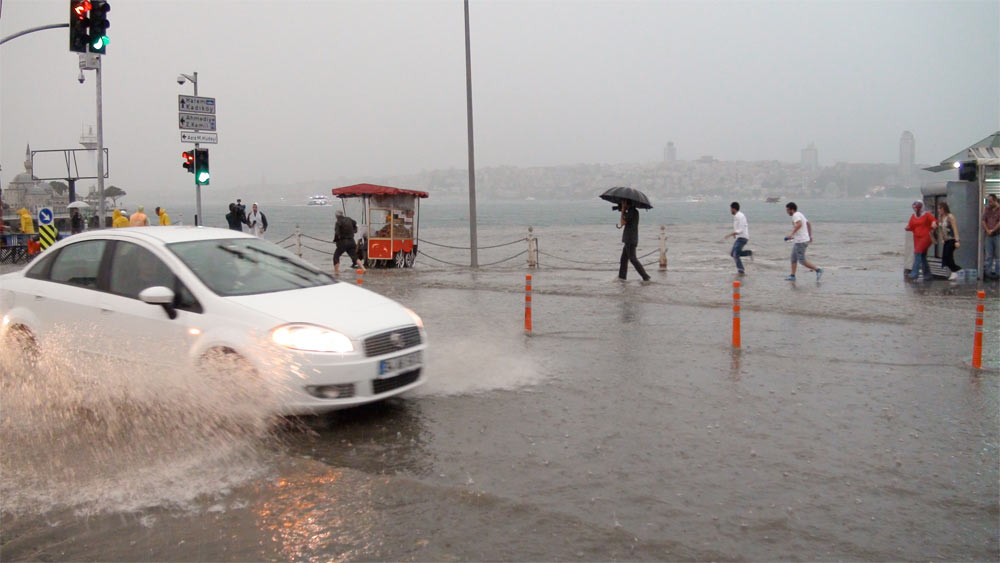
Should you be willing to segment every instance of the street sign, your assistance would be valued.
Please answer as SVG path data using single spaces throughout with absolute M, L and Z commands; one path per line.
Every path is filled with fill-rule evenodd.
M 181 131 L 181 141 L 189 143 L 197 143 L 218 144 L 218 133 L 206 132 L 201 132 Z
M 181 112 L 205 114 L 215 115 L 216 111 L 216 102 L 215 98 L 190 96 L 184 95 L 178 95 L 178 110 Z
M 46 250 L 50 246 L 56 242 L 58 238 L 58 229 L 53 225 L 48 224 L 39 226 L 39 242 L 42 250 Z
M 53 210 L 48 207 L 44 207 L 39 209 L 37 217 L 39 225 L 48 225 L 52 224 L 54 217 Z
M 189 130 L 197 130 L 216 131 L 216 117 L 212 115 L 189 113 L 179 113 L 179 128 Z

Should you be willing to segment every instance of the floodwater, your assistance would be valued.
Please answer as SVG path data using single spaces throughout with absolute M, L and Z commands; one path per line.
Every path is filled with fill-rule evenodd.
M 154 365 L 137 381 L 108 366 L 73 366 L 54 360 L 45 374 L 4 373 L 0 489 L 3 513 L 0 559 L 7 560 L 589 560 L 998 560 L 1000 529 L 1000 368 L 997 284 L 988 284 L 984 371 L 970 369 L 977 285 L 973 283 L 906 283 L 902 275 L 902 224 L 819 223 L 809 257 L 825 270 L 821 283 L 805 271 L 794 284 L 781 280 L 788 270 L 785 223 L 750 223 L 755 258 L 742 281 L 742 349 L 731 347 L 733 274 L 724 223 L 671 226 L 667 272 L 647 265 L 653 283 L 616 280 L 620 233 L 610 226 L 538 227 L 542 267 L 529 271 L 521 257 L 475 271 L 421 257 L 413 270 L 368 271 L 363 286 L 393 297 L 423 315 L 429 339 L 428 384 L 408 396 L 323 417 L 273 421 L 258 388 L 246 391 L 256 402 L 209 399 L 183 391 L 191 376 Z M 443 226 L 421 233 L 428 240 L 451 246 L 467 245 L 468 231 Z M 481 228 L 479 245 L 498 244 L 525 236 L 522 227 Z M 524 274 L 533 275 L 533 332 L 523 333 Z M 467 251 L 427 245 L 421 249 L 443 262 L 468 263 Z M 517 244 L 480 252 L 481 264 L 504 259 L 525 249 Z M 640 255 L 656 249 L 656 224 L 641 224 Z M 89 398 L 84 407 L 66 403 L 61 388 Z M 309 251 L 306 256 L 329 268 L 329 256 Z M 96 382 L 90 392 L 79 392 L 79 380 Z

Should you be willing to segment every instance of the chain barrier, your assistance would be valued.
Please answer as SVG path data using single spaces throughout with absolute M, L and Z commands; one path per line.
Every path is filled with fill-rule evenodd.
M 468 264 L 461 264 L 450 262 L 436 258 L 427 254 L 423 250 L 418 250 L 418 254 L 422 255 L 434 261 L 454 266 L 461 267 L 469 267 Z
M 536 254 L 575 264 L 580 264 L 588 266 L 610 267 L 618 265 L 618 261 L 610 261 L 598 262 L 577 260 L 549 253 L 536 248 Z M 452 262 L 432 256 L 422 250 L 418 250 L 418 254 L 422 255 L 431 260 L 443 264 L 465 268 L 470 265 Z M 468 250 L 472 247 L 467 247 L 447 245 L 418 238 L 419 243 L 443 248 L 459 250 Z M 512 256 L 492 262 L 480 264 L 480 267 L 492 266 L 513 260 L 528 253 L 527 249 Z M 482 250 L 499 248 L 528 241 L 527 237 L 504 243 L 477 247 Z M 326 244 L 333 244 L 332 242 L 320 239 L 300 232 L 299 237 Z M 317 253 L 332 256 L 333 253 L 306 245 L 302 243 L 301 247 Z M 552 269 L 572 269 L 586 271 L 601 271 L 603 270 L 571 267 L 548 266 Z M 658 250 L 654 250 L 637 257 L 640 260 L 658 253 Z M 280 245 L 296 236 L 292 234 L 274 244 Z M 653 261 L 642 264 L 646 266 L 656 265 L 659 261 Z M 295 247 L 294 243 L 282 247 L 288 249 Z M 539 239 L 535 238 L 536 244 Z
M 331 256 L 333 256 L 333 253 L 313 248 L 307 245 L 302 245 L 302 247 L 319 253 L 324 254 Z
M 333 242 L 331 241 L 319 239 L 305 234 L 301 234 L 301 237 L 304 238 L 310 239 L 319 242 L 329 244 L 333 244 Z
M 490 266 L 506 262 L 513 259 L 523 255 L 527 253 L 527 250 L 524 250 L 519 253 L 505 259 L 493 262 L 484 264 L 480 264 L 480 267 Z
M 497 248 L 519 243 L 527 240 L 527 238 L 521 238 L 510 242 L 487 246 L 477 246 L 479 250 Z M 420 243 L 430 244 L 431 245 L 446 248 L 464 250 L 471 250 L 471 247 L 465 247 L 453 246 L 436 243 L 422 239 L 418 239 Z

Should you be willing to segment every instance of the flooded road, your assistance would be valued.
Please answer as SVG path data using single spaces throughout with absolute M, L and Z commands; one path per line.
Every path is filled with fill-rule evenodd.
M 779 280 L 787 266 L 782 257 L 758 257 L 743 280 L 742 350 L 730 348 L 732 271 L 684 258 L 683 245 L 671 251 L 671 271 L 654 273 L 651 285 L 617 281 L 613 267 L 533 270 L 533 335 L 523 334 L 524 267 L 473 272 L 424 264 L 410 271 L 369 272 L 364 283 L 422 314 L 429 338 L 428 383 L 407 397 L 323 417 L 292 419 L 262 430 L 257 421 L 265 406 L 235 425 L 214 418 L 211 403 L 174 401 L 168 415 L 189 421 L 192 439 L 153 423 L 166 415 L 132 414 L 133 424 L 95 427 L 90 420 L 43 403 L 34 405 L 37 420 L 68 419 L 52 440 L 12 417 L 8 394 L 3 395 L 2 560 L 602 560 L 998 560 L 1000 417 L 997 347 L 987 344 L 982 372 L 969 368 L 976 286 L 969 284 L 909 284 L 871 248 L 869 261 L 849 262 L 851 236 L 871 240 L 882 233 L 845 226 L 837 232 L 843 250 L 815 255 L 827 271 L 820 285 L 809 274 L 793 285 Z M 996 285 L 988 298 L 986 343 L 999 341 Z M 584 239 L 571 230 L 546 246 L 550 251 Z M 79 487 L 59 487 L 68 467 L 74 467 Z M 603 241 L 584 248 L 592 255 L 606 254 Z M 111 463 L 115 480 L 98 479 Z M 75 431 L 89 439 L 58 439 Z M 115 466 L 120 451 L 132 461 Z M 27 463 L 36 480 L 23 479 Z

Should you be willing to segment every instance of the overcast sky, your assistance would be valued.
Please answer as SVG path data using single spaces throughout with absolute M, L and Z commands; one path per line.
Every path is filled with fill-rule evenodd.
M 999 1 L 807 2 L 470 1 L 476 167 L 658 161 L 668 140 L 675 142 L 681 160 L 712 154 L 718 159 L 798 161 L 801 148 L 815 141 L 823 166 L 838 162 L 896 162 L 901 132 L 914 132 L 918 162 L 935 163 L 1000 128 L 1000 5 Z M 177 94 L 192 94 L 191 84 L 177 85 L 177 74 L 199 72 L 199 95 L 217 97 L 219 145 L 211 145 L 212 185 L 276 184 L 467 166 L 464 18 L 462 1 L 202 1 L 112 0 L 110 46 L 104 60 L 104 143 L 111 150 L 111 182 L 137 195 L 189 189 L 192 179 L 182 168 L 177 113 Z M 26 142 L 34 149 L 77 147 L 82 128 L 96 123 L 94 72 L 78 84 L 78 55 L 69 51 L 67 29 L 37 32 L 0 45 L 0 159 L 3 185 L 21 171 Z M 2 0 L 1 37 L 35 26 L 68 21 L 68 0 Z

